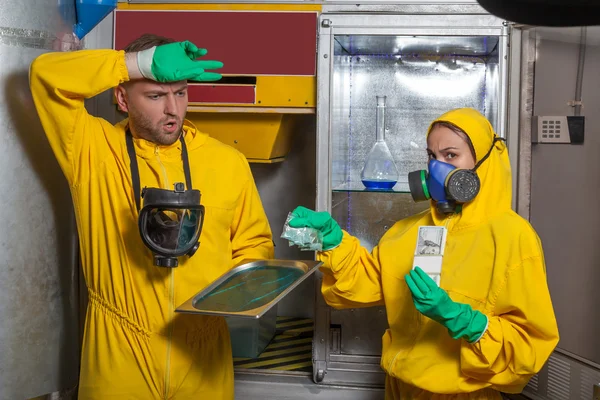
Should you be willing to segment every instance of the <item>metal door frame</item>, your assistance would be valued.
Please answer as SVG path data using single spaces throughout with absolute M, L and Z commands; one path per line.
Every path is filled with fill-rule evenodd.
M 331 145 L 332 85 L 334 36 L 343 34 L 382 35 L 480 36 L 499 36 L 499 59 L 500 77 L 498 134 L 508 139 L 509 146 L 515 147 L 519 139 L 520 80 L 509 81 L 509 72 L 520 71 L 521 65 L 509 62 L 513 55 L 520 52 L 520 40 L 510 45 L 513 26 L 489 14 L 436 13 L 435 19 L 425 13 L 406 14 L 396 7 L 396 13 L 377 14 L 373 13 L 324 13 L 320 15 L 319 20 L 317 67 L 317 172 L 316 211 L 331 211 L 332 194 L 331 189 L 331 168 L 332 152 Z M 365 387 L 379 387 L 383 384 L 385 375 L 379 365 L 380 355 L 366 356 L 331 354 L 330 350 L 333 340 L 330 328 L 330 309 L 321 294 L 322 274 L 318 273 L 315 288 L 315 326 L 313 348 L 313 380 L 317 383 L 332 385 L 344 384 Z M 518 164 L 519 157 L 513 155 L 511 162 L 516 172 Z M 509 115 L 517 114 L 517 124 L 509 123 Z M 512 150 L 518 154 L 519 146 Z

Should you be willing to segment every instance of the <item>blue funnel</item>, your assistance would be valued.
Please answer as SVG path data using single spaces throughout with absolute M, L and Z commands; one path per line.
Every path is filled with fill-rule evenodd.
M 77 23 L 73 26 L 74 34 L 81 40 L 86 35 L 108 15 L 112 11 L 117 7 L 117 0 L 75 0 Z

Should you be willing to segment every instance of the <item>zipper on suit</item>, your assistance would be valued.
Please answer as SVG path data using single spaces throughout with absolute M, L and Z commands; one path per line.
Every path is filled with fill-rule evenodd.
M 169 270 L 169 289 L 168 330 L 166 358 L 165 375 L 165 386 L 164 399 L 169 400 L 170 378 L 170 361 L 172 342 L 173 326 L 172 321 L 174 306 L 173 307 L 174 299 L 174 277 L 172 267 Z M 160 158 L 160 151 L 157 145 L 154 153 L 163 173 L 164 181 L 164 188 L 169 189 L 169 181 L 166 169 Z
M 445 223 L 445 227 L 448 231 L 449 230 L 449 226 L 455 214 L 451 214 L 448 218 Z
M 169 328 L 168 328 L 167 351 L 166 355 L 165 390 L 165 400 L 169 400 L 170 374 L 170 358 L 172 343 L 173 326 L 172 319 L 174 311 L 173 312 L 174 306 L 174 281 L 173 270 L 171 267 L 169 270 L 169 306 L 168 321 Z
M 166 170 L 160 158 L 160 151 L 158 146 L 155 147 L 155 151 L 154 153 L 163 173 L 164 181 L 164 187 L 165 189 L 169 189 L 169 183 L 168 176 Z

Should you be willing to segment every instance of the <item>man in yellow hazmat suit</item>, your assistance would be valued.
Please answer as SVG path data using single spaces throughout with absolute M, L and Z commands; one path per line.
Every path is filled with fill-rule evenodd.
M 51 146 L 70 185 L 77 221 L 83 271 L 89 295 L 80 372 L 79 400 L 168 399 L 233 399 L 233 367 L 229 334 L 225 320 L 217 317 L 174 314 L 174 309 L 243 259 L 273 257 L 272 235 L 247 161 L 239 152 L 211 138 L 184 119 L 187 108 L 187 80 L 208 81 L 219 79 L 220 74 L 204 71 L 221 67 L 220 62 L 196 60 L 207 52 L 188 42 L 176 42 L 163 38 L 145 35 L 128 46 L 125 51 L 95 50 L 43 54 L 31 63 L 30 85 L 37 110 Z M 134 188 L 126 139 L 131 134 L 141 187 L 172 189 L 175 182 L 186 182 L 181 154 L 186 150 L 193 188 L 200 190 L 205 214 L 199 249 L 192 257 L 181 257 L 177 268 L 154 266 L 152 253 L 143 243 L 138 230 L 138 195 Z M 87 113 L 83 100 L 114 87 L 119 108 L 128 113 L 129 118 L 115 125 Z
M 423 173 L 423 189 L 431 199 L 431 209 L 395 223 L 370 253 L 360 245 L 359 240 L 341 229 L 329 214 L 298 207 L 289 223 L 291 227 L 313 227 L 323 232 L 323 250 L 317 257 L 324 262 L 322 292 L 328 304 L 336 308 L 351 308 L 386 305 L 389 327 L 384 336 L 381 366 L 386 372 L 386 399 L 500 399 L 500 392 L 519 393 L 533 375 L 542 368 L 557 344 L 559 336 L 547 283 L 543 251 L 539 238 L 529 223 L 511 209 L 511 171 L 506 147 L 496 135 L 485 117 L 474 109 L 457 109 L 446 113 L 433 122 L 428 132 L 429 176 L 435 177 L 437 168 L 459 169 L 465 174 L 476 173 L 481 188 L 472 201 L 441 208 L 442 191 L 435 200 L 436 183 L 424 180 L 427 174 Z M 441 279 L 439 285 L 413 261 L 420 227 L 446 227 L 445 250 L 441 261 Z M 450 179 L 440 179 L 437 184 L 447 185 Z

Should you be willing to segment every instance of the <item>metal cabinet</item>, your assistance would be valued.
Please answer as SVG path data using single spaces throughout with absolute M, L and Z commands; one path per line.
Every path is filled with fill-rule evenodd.
M 375 8 L 373 12 L 353 12 L 347 8 L 340 12 L 322 13 L 319 20 L 317 91 L 317 210 L 330 212 L 343 229 L 359 238 L 364 248 L 372 249 L 387 229 L 397 221 L 424 209 L 429 204 L 415 204 L 409 194 L 406 176 L 410 170 L 426 168 L 427 159 L 425 134 L 430 121 L 452 108 L 471 107 L 479 110 L 489 119 L 500 136 L 506 137 L 508 133 L 509 85 L 509 54 L 510 24 L 482 12 L 458 12 L 456 7 L 397 7 L 382 10 Z M 381 352 L 381 338 L 388 326 L 384 307 L 342 310 L 336 310 L 326 305 L 321 295 L 319 281 L 316 286 L 315 338 L 313 352 L 313 377 L 316 382 L 329 385 L 342 384 L 364 386 L 381 386 L 385 375 L 379 366 Z M 367 191 L 361 183 L 360 172 L 368 152 L 375 141 L 376 95 L 387 95 L 386 138 L 402 178 L 390 192 Z

